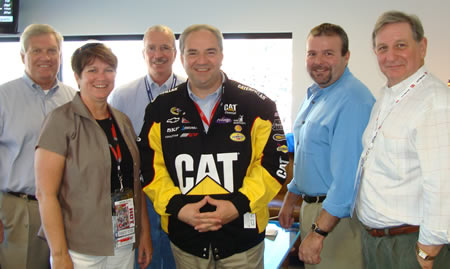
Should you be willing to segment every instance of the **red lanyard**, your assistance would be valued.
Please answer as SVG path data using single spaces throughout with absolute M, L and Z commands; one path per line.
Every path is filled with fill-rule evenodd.
M 121 153 L 117 134 L 115 126 L 110 113 L 109 114 L 109 119 L 111 123 L 111 131 L 114 142 L 116 143 L 115 148 L 110 144 L 109 143 L 109 147 L 115 158 L 117 162 L 117 168 L 118 176 L 120 184 L 120 191 L 123 191 L 123 179 L 120 164 L 121 166 L 122 157 Z
M 219 103 L 220 103 L 220 98 L 219 98 L 214 107 L 208 120 L 201 109 L 195 101 L 194 103 L 195 105 L 203 122 L 208 126 L 210 126 L 210 121 L 212 118 L 217 108 Z

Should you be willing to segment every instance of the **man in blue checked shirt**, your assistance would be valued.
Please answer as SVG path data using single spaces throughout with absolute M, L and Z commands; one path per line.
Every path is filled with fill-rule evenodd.
M 307 40 L 306 67 L 315 83 L 308 89 L 306 98 L 301 107 L 294 124 L 295 158 L 293 179 L 288 186 L 288 192 L 285 197 L 279 217 L 280 223 L 285 228 L 290 227 L 294 221 L 293 214 L 294 205 L 303 197 L 300 220 L 302 243 L 299 249 L 299 258 L 304 261 L 306 268 L 363 268 L 363 260 L 361 248 L 361 227 L 357 220 L 349 218 L 354 189 L 354 180 L 362 148 L 361 137 L 366 126 L 375 100 L 366 86 L 353 76 L 347 66 L 349 61 L 348 38 L 344 30 L 338 25 L 324 23 L 312 29 Z

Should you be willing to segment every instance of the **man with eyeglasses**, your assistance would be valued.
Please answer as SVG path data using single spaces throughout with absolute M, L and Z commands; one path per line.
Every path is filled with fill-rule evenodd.
M 20 78 L 8 82 L 0 86 L 0 250 L 0 268 L 5 269 L 28 268 L 50 268 L 49 259 L 49 249 L 46 242 L 36 236 L 41 225 L 38 204 L 35 195 L 34 153 L 36 142 L 40 132 L 42 122 L 47 114 L 55 108 L 70 101 L 75 94 L 75 90 L 59 81 L 56 77 L 60 67 L 62 36 L 49 25 L 33 24 L 26 28 L 20 38 L 21 46 L 20 54 L 25 67 L 24 75 Z
M 135 131 L 138 136 L 142 126 L 146 107 L 152 101 L 161 93 L 170 89 L 184 82 L 184 78 L 173 73 L 172 68 L 176 55 L 175 36 L 173 32 L 169 27 L 162 25 L 156 25 L 148 28 L 143 37 L 144 46 L 142 53 L 148 69 L 148 74 L 118 88 L 113 91 L 109 96 L 108 101 L 111 105 L 124 113 L 131 119 Z M 160 216 L 156 213 L 150 200 L 147 197 L 147 202 L 148 214 L 150 219 L 153 249 L 153 258 L 148 268 L 175 268 L 173 256 L 171 251 L 167 234 L 161 229 Z

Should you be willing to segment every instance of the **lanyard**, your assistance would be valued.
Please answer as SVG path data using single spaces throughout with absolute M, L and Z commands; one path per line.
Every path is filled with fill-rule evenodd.
M 117 171 L 120 184 L 120 191 L 122 192 L 124 188 L 123 185 L 123 178 L 121 170 L 121 166 L 122 156 L 120 149 L 118 138 L 116 130 L 115 125 L 112 119 L 111 113 L 109 113 L 109 119 L 111 123 L 111 131 L 114 143 L 115 143 L 115 148 L 110 142 L 109 147 L 115 158 L 117 162 Z
M 419 76 L 419 78 L 409 86 L 396 97 L 395 101 L 388 112 L 386 114 L 382 120 L 380 121 L 381 108 L 379 109 L 374 128 L 372 135 L 372 138 L 370 139 L 370 143 L 361 161 L 361 167 L 367 159 L 369 152 L 373 149 L 375 140 L 377 137 L 385 121 L 393 110 L 395 106 L 401 102 L 417 85 L 419 85 L 428 74 L 428 72 L 423 72 L 423 74 Z
M 217 108 L 221 98 L 219 98 L 216 103 L 213 109 L 209 118 L 210 119 L 206 118 L 206 116 L 196 102 L 194 100 L 194 103 L 196 107 L 203 122 L 208 126 L 210 126 L 210 121 L 212 118 Z
M 144 80 L 147 93 L 149 101 L 152 102 L 154 98 L 152 93 L 151 90 L 151 83 L 149 81 L 147 76 L 146 75 Z M 173 78 L 171 86 L 169 89 L 171 89 L 175 87 L 176 85 L 177 79 L 175 75 L 176 74 L 173 74 Z

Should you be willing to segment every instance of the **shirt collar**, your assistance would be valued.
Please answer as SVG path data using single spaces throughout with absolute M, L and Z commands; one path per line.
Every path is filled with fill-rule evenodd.
M 317 93 L 317 95 L 320 95 L 330 91 L 334 88 L 336 87 L 336 85 L 340 84 L 340 81 L 342 81 L 343 77 L 347 76 L 350 71 L 349 71 L 348 67 L 345 67 L 345 69 L 341 76 L 333 83 L 327 87 L 323 88 L 319 88 L 321 87 L 316 83 L 315 83 L 311 86 L 308 88 L 307 93 L 308 98 L 309 98 Z
M 43 90 L 40 85 L 39 85 L 32 80 L 26 72 L 24 72 L 23 78 L 26 84 L 31 88 L 35 90 L 39 90 L 43 92 Z M 49 89 L 51 93 L 52 92 L 56 91 L 57 88 L 59 88 L 59 80 L 57 79 L 55 79 L 55 81 L 54 85 Z
M 424 67 L 426 66 L 422 66 L 413 74 L 409 77 L 405 79 L 399 83 L 389 88 L 386 83 L 386 90 L 390 92 L 395 95 L 398 94 L 399 94 L 408 87 L 415 81 L 425 72 L 428 70 Z
M 222 95 L 223 84 L 225 81 L 225 76 L 223 72 L 221 72 L 222 76 L 222 83 L 215 92 L 212 93 L 205 97 L 205 100 L 210 99 L 216 99 L 220 96 Z M 194 94 L 190 88 L 189 83 L 187 83 L 187 87 L 188 93 L 191 99 L 196 102 L 203 100 Z
M 164 88 L 166 90 L 170 89 L 172 85 L 174 77 L 174 75 L 172 72 L 171 74 L 167 80 L 160 86 L 155 82 L 153 80 L 149 74 L 146 75 L 148 80 L 150 82 L 150 86 L 153 90 L 155 88 L 162 89 Z

